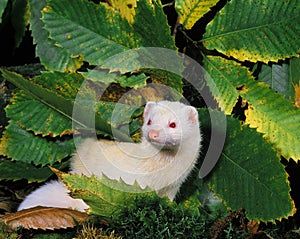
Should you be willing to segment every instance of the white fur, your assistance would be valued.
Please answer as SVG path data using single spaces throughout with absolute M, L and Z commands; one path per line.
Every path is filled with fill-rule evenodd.
M 18 210 L 40 206 L 51 207 L 68 208 L 72 208 L 80 211 L 84 211 L 89 208 L 81 199 L 74 199 L 69 196 L 69 191 L 66 189 L 64 184 L 59 181 L 53 180 L 37 189 L 27 196 L 23 202 L 19 206 Z
M 104 173 L 108 178 L 119 180 L 120 178 L 128 184 L 133 184 L 136 180 L 143 189 L 147 186 L 156 191 L 161 196 L 166 195 L 173 200 L 181 185 L 195 165 L 199 153 L 201 138 L 198 120 L 198 115 L 196 109 L 178 102 L 163 101 L 158 103 L 152 102 L 148 102 L 144 111 L 143 138 L 140 144 L 103 140 L 87 139 L 80 147 L 77 151 L 72 160 L 71 169 L 71 173 L 76 174 L 83 174 L 87 176 L 95 175 L 101 177 Z M 69 207 L 82 211 L 89 207 L 81 200 L 72 198 L 68 195 L 68 191 L 62 183 L 54 181 L 47 184 L 38 189 L 28 196 L 19 207 L 19 210 L 39 205 L 45 206 L 64 207 Z M 158 136 L 154 140 L 150 132 L 156 132 Z M 170 123 L 175 123 L 176 127 L 170 127 Z

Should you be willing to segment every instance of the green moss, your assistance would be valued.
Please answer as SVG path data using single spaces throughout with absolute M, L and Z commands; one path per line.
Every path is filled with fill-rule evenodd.
M 209 238 L 209 229 L 211 225 L 211 221 L 205 215 L 195 215 L 191 210 L 182 208 L 176 204 L 170 203 L 165 199 L 141 197 L 135 200 L 134 206 L 123 209 L 121 212 L 112 216 L 112 222 L 108 229 L 109 230 L 115 230 L 117 234 L 124 236 L 124 238 L 149 238 L 153 239 L 158 238 L 158 239 L 171 238 Z
M 78 232 L 75 238 L 73 239 L 122 239 L 122 237 L 113 235 L 116 233 L 112 232 L 108 233 L 103 232 L 102 228 L 96 228 L 95 226 L 88 224 L 87 225 L 83 225 L 83 227 Z
M 7 226 L 3 223 L 1 223 L 0 226 L 0 239 L 19 239 L 21 238 L 19 234 L 18 236 L 18 233 Z

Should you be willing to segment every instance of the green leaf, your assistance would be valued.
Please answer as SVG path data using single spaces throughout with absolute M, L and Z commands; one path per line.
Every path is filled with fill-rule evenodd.
M 12 0 L 11 20 L 11 21 L 14 31 L 15 48 L 19 47 L 20 43 L 21 43 L 26 31 L 26 26 L 29 22 L 29 14 L 27 2 L 28 1 Z
M 297 84 L 299 87 L 300 83 L 300 59 L 299 57 L 297 58 L 292 58 L 289 63 L 290 68 L 289 71 L 290 82 L 291 82 L 293 86 L 291 90 L 288 92 L 291 92 L 290 96 L 294 99 L 296 95 L 294 86 Z
M 270 61 L 277 61 L 281 59 L 297 55 L 300 50 L 300 6 L 298 0 L 279 1 L 275 0 L 246 0 L 244 1 L 230 1 L 225 6 L 206 27 L 206 32 L 203 37 L 202 42 L 209 49 L 214 49 L 228 56 L 231 56 L 241 61 L 248 60 L 254 62 L 261 61 L 266 63 Z
M 88 69 L 87 72 L 80 72 L 84 77 L 86 79 L 97 82 L 100 82 L 106 85 L 108 85 L 111 83 L 115 83 L 117 78 L 118 78 L 118 74 L 116 73 L 110 73 L 106 71 L 95 69 L 92 70 Z
M 298 109 L 284 99 L 268 89 L 265 85 L 259 85 L 259 88 L 256 83 L 252 84 L 248 84 L 251 92 L 242 95 L 246 98 L 248 98 L 251 104 L 246 112 L 246 123 L 252 127 L 257 129 L 257 131 L 263 133 L 265 138 L 272 143 L 274 143 L 282 155 L 286 158 L 294 158 L 296 161 L 300 159 L 300 147 L 299 149 L 300 136 L 297 129 L 300 127 L 300 113 Z M 252 95 L 262 94 L 265 96 L 260 100 Z
M 49 70 L 64 71 L 74 71 L 80 67 L 83 63 L 82 59 L 78 57 L 71 57 L 69 52 L 65 49 L 55 45 L 55 41 L 49 38 L 49 34 L 44 28 L 44 24 L 41 19 L 42 15 L 41 13 L 42 9 L 46 6 L 47 0 L 41 0 L 37 1 L 33 0 L 29 0 L 30 12 L 30 27 L 34 41 L 37 45 L 36 46 L 36 54 L 39 58 L 41 63 Z
M 208 12 L 214 6 L 220 1 L 218 0 L 176 0 L 175 3 L 175 7 L 179 15 L 180 19 L 180 23 L 187 29 L 191 29 L 196 22 Z
M 8 0 L 2 0 L 0 3 L 0 23 L 2 23 L 2 16 L 4 12 L 4 11 L 6 8 Z
M 137 88 L 146 86 L 147 82 L 146 81 L 148 77 L 144 74 L 138 74 L 140 75 L 136 75 L 126 76 L 124 75 L 117 79 L 117 82 L 123 87 L 129 87 L 137 89 Z
M 7 117 L 15 122 L 20 125 L 28 131 L 32 131 L 36 134 L 40 134 L 43 136 L 48 136 L 55 137 L 59 135 L 61 136 L 72 133 L 72 124 L 71 120 L 65 117 L 56 111 L 39 101 L 26 94 L 24 91 L 18 91 L 11 99 L 10 105 L 8 105 L 6 109 Z
M 38 100 L 52 108 L 61 113 L 65 116 L 71 118 L 73 107 L 73 100 L 76 95 L 76 87 L 81 84 L 82 80 L 83 80 L 81 76 L 76 74 L 71 74 L 55 72 L 53 73 L 49 72 L 36 77 L 30 79 L 26 79 L 19 74 L 2 69 L 0 69 L 4 78 L 11 82 L 19 88 L 24 90 Z
M 284 99 L 284 97 L 277 94 L 273 91 L 269 89 L 266 85 L 257 83 L 257 82 L 249 80 L 246 85 L 247 89 L 241 95 L 251 104 L 246 112 L 246 122 L 252 127 L 257 128 L 257 131 L 263 133 L 265 138 L 276 145 L 282 155 L 286 158 L 292 158 L 296 160 L 300 159 L 300 149 L 299 145 L 300 139 L 300 135 L 297 130 L 300 126 L 300 111 L 288 101 Z
M 58 139 L 51 141 L 47 140 L 47 138 L 36 137 L 35 135 L 23 129 L 17 124 L 11 121 L 3 135 L 1 139 L 0 148 L 0 155 L 4 155 L 17 161 L 28 163 L 32 163 L 35 165 L 52 165 L 55 163 L 60 161 L 73 153 L 75 147 L 74 144 L 73 139 L 58 140 Z
M 134 204 L 134 198 L 144 196 L 158 197 L 155 192 L 150 192 L 148 188 L 142 190 L 137 184 L 131 185 L 126 184 L 122 181 L 112 180 L 104 176 L 100 178 L 93 176 L 89 178 L 85 176 L 72 175 L 60 172 L 56 172 L 63 182 L 67 185 L 73 196 L 77 198 L 82 198 L 90 207 L 89 211 L 90 213 L 102 216 L 110 216 L 122 208 L 127 207 Z
M 98 86 L 87 82 L 81 86 L 84 79 L 82 75 L 74 73 L 44 72 L 39 76 L 30 79 L 26 79 L 19 74 L 2 69 L 0 69 L 3 77 L 28 93 L 49 107 L 61 114 L 61 117 L 69 118 L 78 127 L 85 129 L 94 131 L 96 129 L 100 133 L 107 135 L 112 135 L 112 130 L 116 138 L 126 141 L 130 141 L 130 137 L 119 129 L 120 125 L 118 124 L 128 123 L 128 117 L 129 113 L 134 111 L 137 107 L 118 104 L 120 117 L 118 121 L 113 115 L 117 112 L 114 111 L 115 105 L 114 103 L 101 101 L 97 102 L 103 91 L 102 85 Z M 116 120 L 112 123 L 112 119 Z
M 120 16 L 120 14 L 110 9 L 106 9 L 105 5 L 97 5 L 91 2 L 79 0 L 71 3 L 66 0 L 60 1 L 56 1 L 51 1 L 47 7 L 43 11 L 43 17 L 42 19 L 49 34 L 52 39 L 57 42 L 57 45 L 61 46 L 70 52 L 70 56 L 81 56 L 83 60 L 87 61 L 91 64 L 98 65 L 102 63 L 105 59 L 122 52 L 129 48 L 138 47 L 137 40 L 132 34 L 132 28 L 127 21 Z M 79 16 L 86 16 L 84 17 L 77 17 Z
M 170 28 L 168 24 L 167 18 L 164 12 L 160 2 L 156 0 L 152 1 L 146 0 L 138 0 L 137 5 L 136 14 L 134 18 L 133 29 L 132 35 L 138 35 L 135 37 L 139 38 L 138 47 L 158 47 L 171 49 L 176 50 L 175 42 L 171 35 Z
M 168 67 L 164 68 L 160 68 L 142 69 L 142 72 L 149 75 L 150 77 L 154 79 L 154 83 L 160 84 L 165 86 L 168 88 L 161 87 L 162 91 L 166 92 L 160 95 L 165 96 L 167 95 L 173 99 L 178 100 L 180 99 L 183 92 L 183 88 L 182 75 L 177 74 L 172 72 L 168 72 Z M 179 69 L 183 71 L 183 67 L 180 63 L 182 62 L 176 60 L 175 62 L 176 66 L 173 66 L 169 68 L 170 69 L 174 68 L 172 67 L 177 67 L 177 69 Z M 165 62 L 167 61 L 162 61 Z
M 84 60 L 94 65 L 99 65 L 109 58 L 130 49 L 142 46 L 146 47 L 148 46 L 163 47 L 176 49 L 174 41 L 172 37 L 165 33 L 170 31 L 167 24 L 167 20 L 160 5 L 157 1 L 152 4 L 145 0 L 139 1 L 137 7 L 133 25 L 132 25 L 116 11 L 106 5 L 102 4 L 97 5 L 91 2 L 83 1 L 70 2 L 66 0 L 61 1 L 53 0 L 43 11 L 43 20 L 46 29 L 49 33 L 50 37 L 57 42 L 57 45 L 61 46 L 69 51 L 71 57 L 80 56 Z M 64 8 L 67 4 L 68 8 Z M 85 18 L 81 17 L 77 16 L 85 16 Z M 159 37 L 152 37 L 155 35 Z
M 148 78 L 145 74 L 131 75 L 128 76 L 126 75 L 119 76 L 118 74 L 114 73 L 108 73 L 107 71 L 97 70 L 89 70 L 88 68 L 88 72 L 81 72 L 81 73 L 85 78 L 90 80 L 92 81 L 101 82 L 105 84 L 106 85 L 108 85 L 112 83 L 118 83 L 123 87 L 139 88 L 140 87 L 146 86 L 146 79 Z
M 258 76 L 258 80 L 259 80 L 268 84 L 273 89 L 277 92 L 286 96 L 287 99 L 292 99 L 293 90 L 293 86 L 291 80 L 289 76 L 290 71 L 290 67 L 289 64 L 274 64 L 271 66 L 266 65 L 262 64 L 261 70 Z
M 0 162 L 0 180 L 16 180 L 27 179 L 29 183 L 36 182 L 42 182 L 47 180 L 54 173 L 47 167 L 37 168 L 31 164 L 22 162 L 20 161 L 12 161 L 4 160 L 6 161 Z
M 258 79 L 263 82 L 269 84 L 271 88 L 275 90 L 279 93 L 283 94 L 287 91 L 287 87 L 288 81 L 287 83 L 288 77 L 288 64 L 284 64 L 280 65 L 279 64 L 275 64 L 271 66 L 263 65 L 262 66 L 259 76 L 258 74 Z
M 237 76 L 228 77 L 227 79 L 233 87 L 239 89 L 239 94 L 249 105 L 246 115 L 246 122 L 251 126 L 249 127 L 257 128 L 257 131 L 263 133 L 266 140 L 274 144 L 281 154 L 286 158 L 292 158 L 296 160 L 300 159 L 300 149 L 299 145 L 300 139 L 300 135 L 296 129 L 300 129 L 300 112 L 297 108 L 293 106 L 291 102 L 285 99 L 283 95 L 280 95 L 268 87 L 265 83 L 256 81 L 250 75 L 247 68 L 243 67 L 236 63 L 219 57 L 209 57 L 210 63 L 212 65 L 220 72 L 225 75 L 230 74 Z M 217 87 L 222 89 L 222 82 L 219 82 L 217 78 L 213 78 Z
M 227 114 L 231 114 L 232 111 L 238 99 L 239 95 L 236 89 L 230 80 L 241 77 L 245 77 L 245 74 L 240 74 L 234 70 L 230 70 L 222 61 L 217 58 L 206 56 L 204 59 L 205 77 L 208 86 L 211 92 L 218 104 L 221 109 Z M 247 72 L 246 75 L 247 77 Z
M 226 206 L 233 210 L 244 208 L 247 212 L 248 219 L 267 221 L 277 219 L 286 218 L 294 213 L 294 206 L 290 194 L 290 188 L 287 179 L 288 176 L 284 169 L 284 166 L 280 163 L 280 159 L 270 144 L 263 139 L 262 135 L 245 125 L 241 125 L 241 121 L 228 116 L 227 119 L 227 132 L 225 145 L 221 156 L 210 178 L 208 179 L 213 192 L 223 200 Z M 208 125 L 210 121 L 205 110 L 199 110 L 200 116 L 203 125 Z
M 174 83 L 172 84 L 181 87 L 177 84 L 180 77 L 184 69 L 184 60 L 177 51 L 172 50 L 165 48 L 157 47 L 142 47 L 137 49 L 129 50 L 125 52 L 109 59 L 101 65 L 101 68 L 106 69 L 110 69 L 111 72 L 121 72 L 122 74 L 127 73 L 137 72 L 148 73 L 152 74 L 154 77 L 159 79 L 159 75 L 163 76 L 165 80 L 168 76 L 169 83 Z
M 296 57 L 298 58 L 292 58 L 289 63 L 290 63 L 290 72 L 291 82 L 295 84 L 297 84 L 299 82 L 300 78 L 300 57 Z

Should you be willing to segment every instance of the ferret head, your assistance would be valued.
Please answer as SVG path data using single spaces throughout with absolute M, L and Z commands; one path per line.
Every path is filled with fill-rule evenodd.
M 178 102 L 161 101 L 159 102 L 148 102 L 145 107 L 143 117 L 144 115 L 144 123 L 142 129 L 143 133 L 143 137 L 154 145 L 162 149 L 177 149 L 184 142 L 188 141 L 196 135 L 196 137 L 200 137 L 199 129 L 198 114 L 197 110 L 193 106 L 188 106 Z

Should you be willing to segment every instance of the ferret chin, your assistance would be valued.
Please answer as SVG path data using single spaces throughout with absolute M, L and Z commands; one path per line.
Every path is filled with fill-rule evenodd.
M 148 102 L 145 107 L 143 115 L 144 121 L 142 128 L 143 135 L 141 143 L 118 142 L 106 140 L 86 139 L 81 145 L 72 159 L 71 168 L 71 174 L 82 174 L 88 176 L 95 175 L 99 177 L 106 175 L 108 178 L 118 180 L 122 179 L 125 183 L 133 185 L 135 181 L 143 188 L 148 187 L 156 191 L 159 196 L 167 196 L 170 200 L 174 199 L 181 185 L 194 167 L 199 154 L 201 139 L 197 110 L 193 107 L 177 102 L 162 101 L 160 102 Z M 69 196 L 64 184 L 58 181 L 52 181 L 31 193 L 21 204 L 18 210 L 38 206 L 67 207 L 82 211 L 89 208 L 81 199 L 74 199 Z M 54 203 L 52 200 L 54 193 L 57 198 Z

